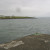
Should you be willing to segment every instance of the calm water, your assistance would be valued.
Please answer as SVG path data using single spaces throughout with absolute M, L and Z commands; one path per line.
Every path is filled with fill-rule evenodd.
M 18 38 L 21 37 L 25 36 L 36 33 L 37 32 L 45 34 L 50 34 L 50 18 L 40 18 L 38 19 L 13 19 L 7 20 L 9 19 L 4 20 L 0 20 L 0 43 L 2 43 L 10 41 Z

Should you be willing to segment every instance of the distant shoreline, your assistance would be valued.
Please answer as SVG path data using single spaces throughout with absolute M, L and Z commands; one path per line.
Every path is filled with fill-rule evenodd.
M 5 17 L 0 17 L 0 19 L 37 19 L 34 17 L 25 17 L 13 16 L 3 16 Z

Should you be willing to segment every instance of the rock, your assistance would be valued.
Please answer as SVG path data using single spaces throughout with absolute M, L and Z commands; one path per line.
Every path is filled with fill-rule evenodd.
M 4 44 L 0 44 L 0 48 L 9 49 L 9 48 L 18 46 L 22 44 L 24 44 L 24 42 L 23 41 L 19 41 L 15 42 L 17 41 L 12 41 L 12 42 Z

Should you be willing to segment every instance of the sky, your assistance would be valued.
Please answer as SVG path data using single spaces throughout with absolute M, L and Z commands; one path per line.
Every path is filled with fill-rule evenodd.
M 50 17 L 50 0 L 0 0 L 0 15 L 8 15 L 13 16 L 11 15 L 18 16 L 27 16 L 40 17 Z

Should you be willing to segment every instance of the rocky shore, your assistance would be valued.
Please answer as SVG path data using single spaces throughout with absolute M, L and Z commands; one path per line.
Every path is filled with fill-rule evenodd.
M 0 44 L 0 50 L 50 50 L 50 35 L 45 34 L 42 34 L 38 35 L 32 35 L 26 36 L 22 38 L 12 41 L 8 43 L 2 44 Z

